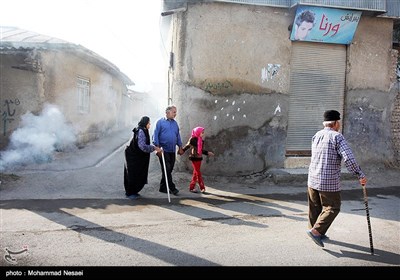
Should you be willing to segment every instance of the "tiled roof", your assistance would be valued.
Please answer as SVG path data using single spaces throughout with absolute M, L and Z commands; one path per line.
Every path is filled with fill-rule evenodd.
M 0 48 L 13 48 L 17 49 L 22 48 L 28 48 L 33 46 L 36 48 L 47 48 L 50 46 L 53 48 L 72 48 L 83 47 L 60 39 L 41 34 L 16 27 L 0 26 Z
M 26 30 L 20 29 L 16 27 L 0 26 L 0 41 L 5 42 L 5 41 L 10 42 L 19 43 L 23 42 L 28 43 L 63 43 L 68 44 L 68 42 L 60 39 L 44 35 L 34 32 Z
M 39 49 L 63 49 L 72 51 L 77 55 L 83 57 L 87 60 L 98 65 L 105 70 L 118 76 L 128 85 L 133 85 L 135 84 L 112 63 L 104 58 L 84 47 L 80 45 L 75 44 L 56 38 L 30 31 L 18 28 L 19 27 L 0 26 L 0 51 L 9 50 Z

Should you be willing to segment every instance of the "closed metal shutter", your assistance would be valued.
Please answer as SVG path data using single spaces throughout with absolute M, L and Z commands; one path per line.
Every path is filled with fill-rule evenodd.
M 323 127 L 322 124 L 324 111 L 332 109 L 339 111 L 343 117 L 345 76 L 346 68 L 346 45 L 298 42 L 293 42 L 292 49 L 289 100 L 288 128 L 286 150 L 286 155 L 310 155 L 311 147 L 311 139 L 314 134 Z

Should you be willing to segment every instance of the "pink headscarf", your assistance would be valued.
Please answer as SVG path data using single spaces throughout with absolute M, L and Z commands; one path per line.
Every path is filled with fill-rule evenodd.
M 192 131 L 191 137 L 196 137 L 198 138 L 197 143 L 197 152 L 201 157 L 202 153 L 202 147 L 203 141 L 201 135 L 201 134 L 204 130 L 204 128 L 202 127 L 195 127 Z

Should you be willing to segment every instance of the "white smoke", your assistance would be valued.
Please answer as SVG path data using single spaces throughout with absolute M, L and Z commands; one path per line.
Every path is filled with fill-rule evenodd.
M 41 113 L 37 117 L 29 111 L 21 116 L 21 123 L 19 128 L 13 132 L 10 138 L 10 144 L 7 150 L 0 152 L 0 171 L 13 168 L 17 166 L 33 163 L 41 163 L 53 161 L 53 153 L 56 151 L 67 151 L 75 148 L 76 136 L 72 127 L 67 124 L 63 115 L 56 105 L 45 104 Z

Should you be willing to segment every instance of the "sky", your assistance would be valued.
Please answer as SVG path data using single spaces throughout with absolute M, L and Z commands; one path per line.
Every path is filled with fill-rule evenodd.
M 64 40 L 76 44 L 81 45 L 105 58 L 115 65 L 135 83 L 134 90 L 145 91 L 151 90 L 151 83 L 159 83 L 165 81 L 167 74 L 167 52 L 163 46 L 160 28 L 161 0 L 20 0 L 16 1 L 0 0 L 0 25 L 7 26 L 13 26 Z

